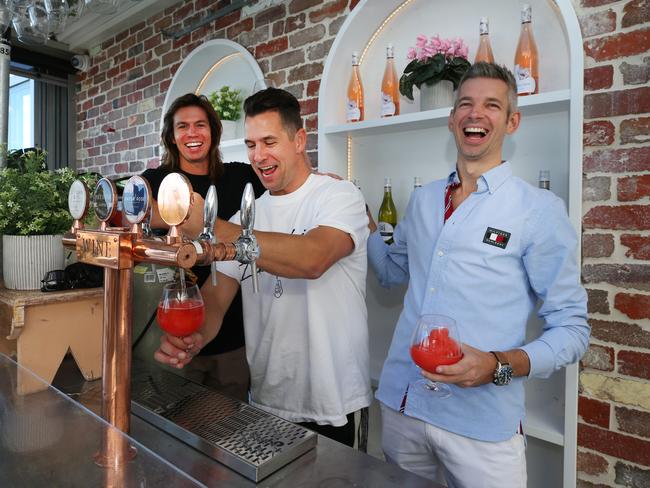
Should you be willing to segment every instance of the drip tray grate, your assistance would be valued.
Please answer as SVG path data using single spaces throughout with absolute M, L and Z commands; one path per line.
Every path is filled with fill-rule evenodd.
M 156 367 L 150 367 L 143 363 L 134 361 L 132 371 L 132 407 L 133 413 L 255 482 L 264 478 L 314 447 L 317 441 L 317 435 L 311 431 L 239 401 L 225 396 L 182 377 Z

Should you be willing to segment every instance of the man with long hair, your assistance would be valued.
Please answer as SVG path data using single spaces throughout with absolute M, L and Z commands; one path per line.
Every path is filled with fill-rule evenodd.
M 181 232 L 194 239 L 203 229 L 202 214 L 204 199 L 211 184 L 216 186 L 218 198 L 218 218 L 227 220 L 239 210 L 243 190 L 247 182 L 253 183 L 257 197 L 265 191 L 250 165 L 245 163 L 223 163 L 219 149 L 222 126 L 217 114 L 206 97 L 189 93 L 174 100 L 164 117 L 161 139 L 165 149 L 160 167 L 146 170 L 142 175 L 151 185 L 154 199 L 157 199 L 158 190 L 164 177 L 173 172 L 177 172 L 186 176 L 192 185 L 194 207 L 189 220 L 180 226 Z M 249 382 L 249 375 L 245 355 L 241 297 L 239 292 L 225 314 L 223 327 L 215 340 L 205 346 L 186 371 L 187 376 L 246 402 Z M 195 266 L 192 270 L 200 287 L 210 274 L 210 266 Z M 168 227 L 160 217 L 154 200 L 152 219 L 152 228 L 163 228 Z

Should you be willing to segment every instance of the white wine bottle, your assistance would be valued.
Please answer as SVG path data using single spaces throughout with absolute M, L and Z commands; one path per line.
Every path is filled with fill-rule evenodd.
M 397 223 L 397 212 L 392 197 L 391 179 L 386 176 L 384 186 L 384 196 L 379 210 L 378 219 L 378 228 L 382 238 L 387 244 L 391 244 L 393 241 L 393 235 L 394 229 Z

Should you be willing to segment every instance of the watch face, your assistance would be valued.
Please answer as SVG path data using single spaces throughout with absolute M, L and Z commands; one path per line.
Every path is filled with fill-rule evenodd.
M 494 378 L 494 383 L 499 386 L 506 385 L 510 383 L 512 379 L 512 367 L 508 364 L 503 364 L 495 371 Z

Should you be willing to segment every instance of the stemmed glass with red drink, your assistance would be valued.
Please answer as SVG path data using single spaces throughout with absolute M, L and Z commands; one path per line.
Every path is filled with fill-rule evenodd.
M 171 335 L 179 337 L 187 336 L 198 330 L 203 323 L 205 315 L 205 308 L 201 294 L 197 285 L 189 285 L 181 286 L 184 284 L 178 282 L 175 282 L 165 285 L 158 307 L 157 314 L 157 318 L 160 328 Z
M 419 367 L 426 371 L 434 374 L 437 366 L 454 364 L 460 360 L 463 355 L 457 327 L 454 319 L 446 316 L 445 315 L 422 315 L 418 320 L 411 340 L 410 353 L 413 360 Z M 451 396 L 451 390 L 447 385 L 424 379 L 415 382 L 415 388 L 424 389 L 439 398 L 445 398 Z

